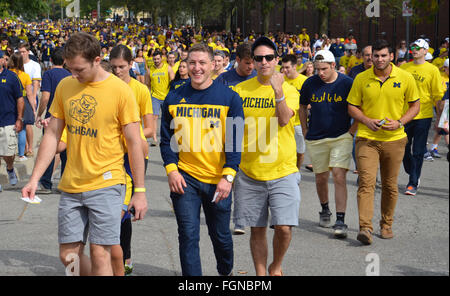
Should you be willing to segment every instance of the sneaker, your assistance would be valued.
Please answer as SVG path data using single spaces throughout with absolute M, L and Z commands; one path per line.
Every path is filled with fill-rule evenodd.
M 381 238 L 386 239 L 392 239 L 394 236 L 392 230 L 392 228 L 390 227 L 383 227 L 382 229 L 381 227 L 380 234 Z
M 312 165 L 306 165 L 305 168 L 310 171 L 313 172 L 313 168 Z
M 17 160 L 18 161 L 20 162 L 28 160 L 29 159 L 25 156 L 19 156 Z
M 430 152 L 428 150 L 424 155 L 424 159 L 425 161 L 429 161 L 432 162 L 434 160 Z
M 43 186 L 41 185 L 43 184 L 39 184 L 39 185 L 36 191 L 37 194 L 51 194 L 52 192 L 52 190 L 50 189 L 48 189 Z
M 125 276 L 127 276 L 131 275 L 131 274 L 133 270 L 133 266 L 131 262 L 130 264 L 126 264 L 124 265 L 125 271 Z
M 236 227 L 233 232 L 234 235 L 241 235 L 245 234 L 245 230 L 243 228 L 237 227 Z
M 361 243 L 365 245 L 369 245 L 372 244 L 373 241 L 372 236 L 370 231 L 366 229 L 364 229 L 360 231 L 357 236 L 357 240 L 361 242 Z
M 436 148 L 432 150 L 431 149 L 430 153 L 433 158 L 441 158 L 441 155 L 439 154 L 437 149 Z
M 3 190 L 1 184 L 0 185 L 0 192 L 4 191 Z
M 9 180 L 10 185 L 15 186 L 17 184 L 18 180 L 17 176 L 14 170 L 14 168 L 11 172 L 7 170 L 7 172 Z
M 328 210 L 327 212 L 321 211 L 323 212 L 319 212 L 320 219 L 319 222 L 319 226 L 322 227 L 327 228 L 331 227 L 331 218 L 332 213 Z
M 334 232 L 334 236 L 337 238 L 346 238 L 347 236 L 347 229 L 348 227 L 343 221 L 337 220 L 334 226 L 333 225 Z
M 417 192 L 417 188 L 411 185 L 409 185 L 409 187 L 408 185 L 404 194 L 407 195 L 415 196 Z

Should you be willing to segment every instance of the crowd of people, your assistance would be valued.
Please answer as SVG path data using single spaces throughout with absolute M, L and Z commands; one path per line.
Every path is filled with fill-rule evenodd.
M 6 19 L 0 21 L 0 154 L 6 162 L 10 185 L 15 186 L 18 182 L 13 163 L 36 157 L 33 173 L 21 192 L 24 197 L 53 193 L 52 175 L 60 160 L 62 174 L 58 189 L 61 194 L 58 217 L 58 237 L 61 261 L 67 267 L 72 261 L 71 253 L 79 254 L 82 275 L 123 275 L 132 273 L 131 250 L 131 221 L 142 220 L 148 210 L 144 177 L 147 170 L 149 145 L 159 145 L 178 227 L 180 263 L 183 275 L 202 275 L 199 247 L 200 208 L 203 208 L 220 275 L 231 275 L 233 271 L 233 234 L 245 234 L 250 227 L 250 246 L 256 275 L 283 275 L 282 263 L 292 237 L 292 227 L 298 226 L 301 195 L 301 171 L 306 151 L 311 162 L 305 167 L 314 173 L 319 205 L 319 227 L 332 227 L 336 238 L 347 238 L 345 216 L 347 205 L 346 175 L 354 160 L 358 181 L 359 240 L 363 245 L 372 244 L 374 197 L 378 168 L 382 185 L 380 233 L 382 239 L 392 239 L 395 207 L 398 197 L 398 175 L 402 164 L 410 179 L 403 194 L 414 196 L 418 193 L 423 161 L 442 157 L 437 148 L 443 135 L 448 146 L 448 83 L 449 79 L 448 38 L 443 39 L 438 49 L 432 49 L 425 35 L 408 45 L 402 40 L 396 49 L 382 38 L 369 45 L 358 44 L 351 32 L 344 38 L 315 34 L 311 38 L 305 28 L 298 34 L 277 33 L 244 35 L 240 32 L 212 32 L 187 26 L 176 28 L 132 23 L 80 21 L 27 23 Z M 332 223 L 328 192 L 330 172 L 335 186 L 336 222 Z M 37 156 L 33 150 L 33 125 L 44 129 Z M 267 226 L 273 228 L 273 261 L 268 265 Z M 435 133 L 433 143 L 426 143 L 430 129 Z M 84 247 L 89 240 L 90 256 L 84 255 Z M 158 120 L 162 121 L 159 136 L 157 131 Z

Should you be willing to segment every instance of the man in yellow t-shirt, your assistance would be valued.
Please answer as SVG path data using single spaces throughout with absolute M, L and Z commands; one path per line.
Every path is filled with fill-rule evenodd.
M 138 221 L 143 218 L 147 210 L 144 182 L 144 162 L 139 131 L 139 117 L 135 100 L 131 89 L 122 81 L 101 68 L 100 45 L 94 36 L 81 32 L 71 36 L 64 48 L 64 59 L 73 76 L 62 80 L 57 87 L 54 100 L 49 111 L 52 115 L 43 138 L 31 178 L 22 190 L 22 196 L 33 199 L 38 185 L 38 181 L 53 158 L 63 130 L 67 125 L 67 163 L 59 187 L 62 192 L 59 208 L 58 221 L 58 239 L 60 246 L 60 257 L 64 265 L 68 266 L 72 261 L 70 254 L 83 255 L 83 250 L 89 234 L 92 270 L 88 270 L 89 266 L 85 265 L 86 260 L 81 260 L 80 270 L 82 274 L 103 275 L 112 275 L 111 246 L 120 244 L 120 216 L 125 190 L 125 172 L 123 164 L 124 147 L 121 135 L 125 137 L 131 158 L 135 185 L 135 192 L 129 206 L 135 208 L 135 217 Z
M 296 88 L 300 92 L 301 88 L 307 77 L 301 74 L 296 71 L 297 61 L 297 57 L 294 55 L 286 55 L 282 60 L 282 72 L 285 76 L 285 81 Z M 294 125 L 296 145 L 297 145 L 297 167 L 300 172 L 301 164 L 303 163 L 305 150 L 305 142 L 300 123 L 299 113 L 296 111 Z
M 394 57 L 393 49 L 386 40 L 377 40 L 372 47 L 372 55 L 373 67 L 357 75 L 354 81 L 347 100 L 349 113 L 355 120 L 359 122 L 358 127 L 355 150 L 359 177 L 359 186 L 357 195 L 359 216 L 359 233 L 357 238 L 361 243 L 368 245 L 372 243 L 372 236 L 373 228 L 372 223 L 376 177 L 379 166 L 381 171 L 382 192 L 381 201 L 381 218 L 380 225 L 382 238 L 388 239 L 393 237 L 392 227 L 395 208 L 398 197 L 398 189 L 397 180 L 404 153 L 407 140 L 403 125 L 409 122 L 418 114 L 420 106 L 418 92 L 414 79 L 411 74 L 397 67 L 391 63 Z
M 428 43 L 423 39 L 418 39 L 411 45 L 413 61 L 404 64 L 400 67 L 413 75 L 415 79 L 420 99 L 420 111 L 416 117 L 405 126 L 405 131 L 408 137 L 408 142 L 405 148 L 405 153 L 403 161 L 404 168 L 409 176 L 409 180 L 406 189 L 405 194 L 415 196 L 418 188 L 424 156 L 427 150 L 427 139 L 433 117 L 433 107 L 438 105 L 444 94 L 444 89 L 442 85 L 441 78 L 438 68 L 425 61 L 425 57 L 428 51 Z
M 264 276 L 268 269 L 269 275 L 282 275 L 282 262 L 292 236 L 291 226 L 298 225 L 298 218 L 300 202 L 300 193 L 299 188 L 300 174 L 296 165 L 296 148 L 294 130 L 295 110 L 299 109 L 299 93 L 294 87 L 284 81 L 284 75 L 274 70 L 279 60 L 277 56 L 277 47 L 268 37 L 260 37 L 252 44 L 252 54 L 257 72 L 257 76 L 235 85 L 235 91 L 242 97 L 245 120 L 242 159 L 235 185 L 235 200 L 234 221 L 235 225 L 251 227 L 250 245 L 256 274 Z M 273 239 L 273 262 L 267 267 L 267 256 L 268 252 L 266 234 L 268 223 L 276 230 Z M 271 213 L 271 221 L 269 222 L 268 215 L 269 209 Z
M 152 101 L 153 113 L 153 127 L 156 131 L 158 117 L 160 114 L 160 110 L 165 98 L 169 91 L 170 87 L 170 82 L 174 79 L 175 75 L 172 68 L 167 63 L 163 63 L 162 58 L 162 53 L 159 51 L 155 51 L 152 56 L 154 65 L 150 69 L 149 73 L 150 77 L 150 85 Z M 156 133 L 154 133 L 153 138 L 154 142 L 157 142 Z

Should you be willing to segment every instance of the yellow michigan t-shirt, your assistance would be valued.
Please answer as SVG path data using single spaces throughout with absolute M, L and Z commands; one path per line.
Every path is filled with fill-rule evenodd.
M 65 170 L 58 188 L 65 192 L 72 193 L 77 193 L 89 191 L 125 183 L 125 173 L 123 161 L 123 156 L 125 152 L 122 137 L 122 126 L 134 122 L 139 122 L 138 108 L 131 88 L 124 82 L 112 74 L 107 79 L 97 82 L 83 84 L 73 77 L 67 77 L 60 82 L 56 90 L 54 100 L 50 108 L 50 112 L 54 117 L 64 120 L 67 128 L 67 162 Z
M 357 75 L 354 81 L 347 99 L 348 103 L 355 106 L 360 107 L 365 116 L 374 119 L 383 119 L 387 117 L 393 120 L 399 120 L 406 112 L 409 103 L 417 101 L 419 97 L 416 85 L 413 76 L 409 73 L 397 67 L 391 63 L 392 71 L 389 78 L 383 83 L 374 73 L 373 67 Z M 403 127 L 393 131 L 381 129 L 375 132 L 371 130 L 363 123 L 358 123 L 358 137 L 379 141 L 395 141 L 407 137 Z
M 442 85 L 441 75 L 437 67 L 427 62 L 423 64 L 418 65 L 413 62 L 408 62 L 408 63 L 401 65 L 401 69 L 405 70 L 413 75 L 415 80 L 419 95 L 420 101 L 420 110 L 418 114 L 414 119 L 432 118 L 434 115 L 433 111 L 433 107 L 436 103 L 436 102 L 441 100 L 444 94 L 444 89 Z
M 296 144 L 294 134 L 294 124 L 295 116 L 293 116 L 287 125 L 283 127 L 279 126 L 275 111 L 276 104 L 274 91 L 270 85 L 263 85 L 258 82 L 257 76 L 236 85 L 234 90 L 242 97 L 245 122 L 243 145 L 240 168 L 246 175 L 256 180 L 265 181 L 281 178 L 298 171 L 296 164 Z M 292 86 L 285 81 L 283 84 L 283 90 L 286 102 L 289 108 L 296 112 L 299 108 L 299 92 Z

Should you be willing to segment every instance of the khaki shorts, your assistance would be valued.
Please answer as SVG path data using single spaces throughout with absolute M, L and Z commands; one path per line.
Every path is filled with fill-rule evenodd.
M 8 126 L 0 127 L 0 156 L 14 156 L 16 151 L 17 143 L 17 135 L 14 129 L 15 125 L 10 125 Z
M 348 132 L 336 138 L 328 138 L 317 140 L 306 140 L 306 145 L 312 164 L 314 173 L 317 174 L 327 172 L 333 167 L 349 169 L 351 164 L 353 144 L 353 138 Z

